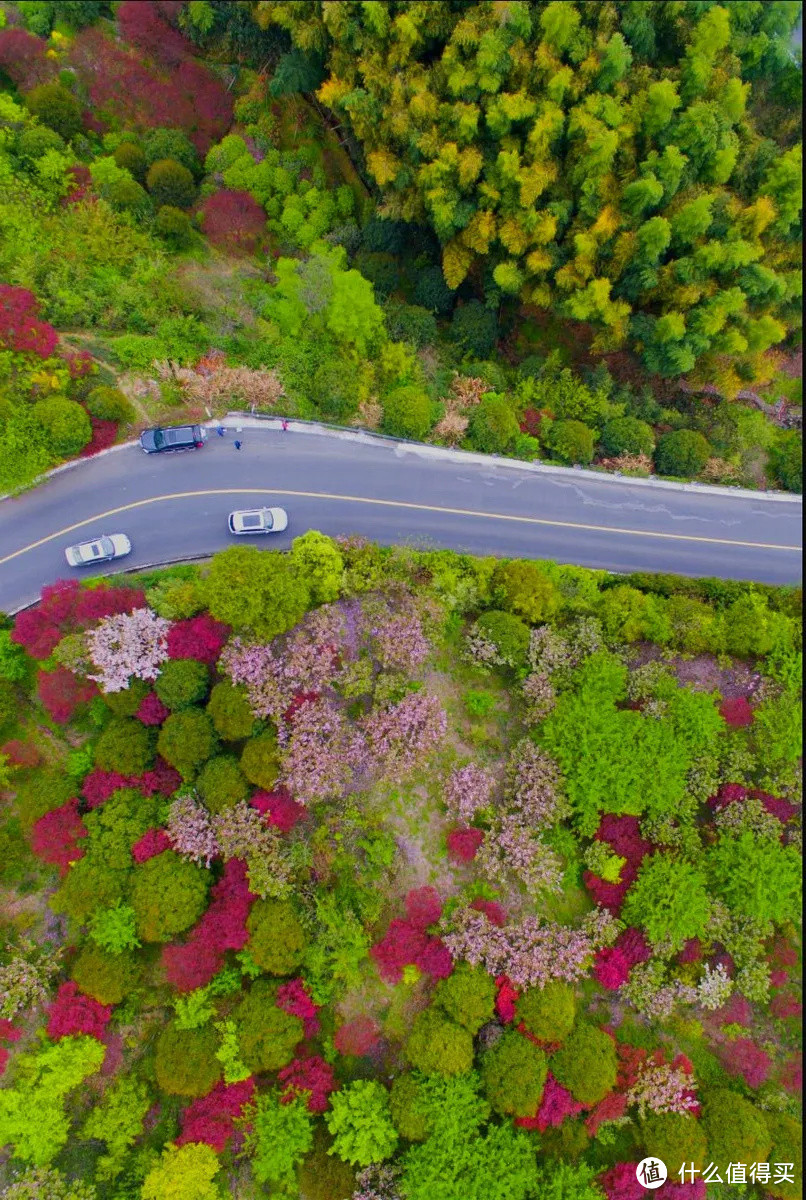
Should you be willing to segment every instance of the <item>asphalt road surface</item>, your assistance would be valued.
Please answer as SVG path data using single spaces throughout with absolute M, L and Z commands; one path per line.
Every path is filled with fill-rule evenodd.
M 212 430 L 204 450 L 147 456 L 135 445 L 95 458 L 57 474 L 35 489 L 0 503 L 0 609 L 10 613 L 36 599 L 42 586 L 73 574 L 64 559 L 65 546 L 104 533 L 127 533 L 134 549 L 128 558 L 98 569 L 102 573 L 188 557 L 202 557 L 240 541 L 280 549 L 311 527 L 330 535 L 359 533 L 377 541 L 501 556 L 541 558 L 622 572 L 641 570 L 787 583 L 800 581 L 802 505 L 726 495 L 651 488 L 624 481 L 595 481 L 568 471 L 534 474 L 493 459 L 483 463 L 438 459 L 405 444 L 356 442 L 334 436 L 264 428 L 243 428 L 241 451 L 234 449 L 232 429 L 221 439 Z M 277 504 L 287 508 L 290 528 L 283 535 L 246 539 L 229 535 L 226 518 L 231 509 Z

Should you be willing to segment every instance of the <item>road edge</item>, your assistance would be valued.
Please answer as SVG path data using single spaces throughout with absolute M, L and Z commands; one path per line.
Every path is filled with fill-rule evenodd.
M 655 476 L 639 478 L 613 472 L 600 472 L 580 467 L 566 467 L 431 445 L 370 431 L 349 429 L 320 422 L 288 418 L 286 424 L 288 432 L 371 445 L 384 444 L 397 448 L 397 453 L 464 464 L 485 466 L 492 470 L 499 467 L 575 481 L 585 481 L 642 488 L 652 491 L 672 490 L 697 495 L 715 495 L 723 498 L 766 502 L 802 504 L 803 497 L 793 492 L 764 491 L 661 479 Z M 77 468 L 98 458 L 136 446 L 136 440 L 114 445 L 91 456 L 70 460 L 40 475 L 24 489 L 0 496 L 0 502 L 25 494 L 53 476 Z M 202 427 L 212 431 L 224 421 L 236 423 L 239 428 L 268 428 L 281 431 L 284 418 L 231 411 L 220 420 L 201 422 Z

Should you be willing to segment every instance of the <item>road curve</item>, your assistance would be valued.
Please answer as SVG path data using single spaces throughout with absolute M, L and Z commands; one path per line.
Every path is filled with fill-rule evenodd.
M 649 488 L 629 481 L 597 480 L 568 471 L 533 474 L 495 459 L 483 462 L 429 457 L 416 447 L 382 440 L 367 442 L 263 427 L 243 429 L 241 451 L 234 449 L 232 432 L 222 439 L 212 434 L 203 451 L 147 457 L 134 445 L 94 458 L 52 476 L 34 490 L 0 502 L 0 610 L 13 611 L 37 598 L 42 586 L 71 573 L 62 554 L 66 545 L 102 533 L 127 532 L 134 547 L 126 568 L 185 557 L 201 557 L 239 541 L 227 532 L 226 517 L 231 508 L 277 503 L 289 510 L 288 533 L 256 543 L 286 548 L 293 537 L 313 527 L 331 535 L 358 533 L 380 542 L 451 548 L 469 553 L 542 558 L 623 572 L 641 570 L 787 583 L 800 581 L 802 505 L 727 494 Z

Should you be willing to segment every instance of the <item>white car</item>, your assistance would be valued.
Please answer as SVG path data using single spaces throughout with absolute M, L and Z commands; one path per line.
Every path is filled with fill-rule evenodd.
M 73 567 L 89 566 L 98 563 L 102 563 L 128 555 L 131 550 L 131 544 L 129 538 L 123 534 L 106 535 L 68 547 L 65 551 L 65 557 L 68 564 Z
M 243 535 L 277 533 L 285 531 L 288 525 L 288 516 L 284 509 L 277 507 L 249 510 L 237 510 L 229 514 L 228 525 L 230 532 L 237 535 Z

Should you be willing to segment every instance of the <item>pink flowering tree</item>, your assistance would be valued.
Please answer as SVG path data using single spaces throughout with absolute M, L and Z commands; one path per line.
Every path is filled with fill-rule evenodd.
M 470 824 L 479 811 L 490 807 L 495 791 L 497 782 L 495 775 L 487 769 L 471 762 L 452 771 L 446 783 L 443 793 L 443 799 L 449 814 L 463 824 Z
M 338 797 L 349 791 L 355 774 L 361 767 L 365 759 L 364 741 L 359 732 L 350 725 L 343 711 L 331 700 L 323 697 L 303 704 L 294 712 L 289 728 L 280 734 L 284 744 L 281 759 L 281 772 L 283 784 L 299 803 L 306 804 Z
M 641 1120 L 648 1112 L 688 1114 L 699 1109 L 691 1073 L 682 1069 L 682 1065 L 672 1065 L 662 1062 L 645 1061 L 639 1065 L 636 1079 L 628 1093 L 628 1104 L 635 1106 Z
M 517 743 L 509 757 L 506 776 L 507 781 L 506 800 L 509 809 L 520 814 L 524 821 L 536 829 L 547 828 L 570 816 L 571 808 L 563 793 L 559 768 L 555 761 L 541 750 L 531 739 L 527 738 Z
M 208 868 L 213 860 L 220 855 L 220 849 L 212 826 L 209 812 L 192 794 L 186 793 L 177 797 L 171 804 L 166 829 L 173 848 L 185 859 Z
M 126 690 L 132 676 L 149 681 L 158 678 L 161 664 L 168 658 L 167 637 L 170 623 L 145 607 L 129 613 L 122 613 L 105 619 L 86 635 L 89 658 L 99 673 L 88 676 L 97 682 L 103 691 L 108 693 Z
M 437 697 L 420 690 L 406 695 L 400 702 L 370 713 L 362 722 L 371 754 L 377 765 L 390 780 L 400 780 L 425 761 L 429 755 L 441 745 L 447 732 L 447 717 Z

